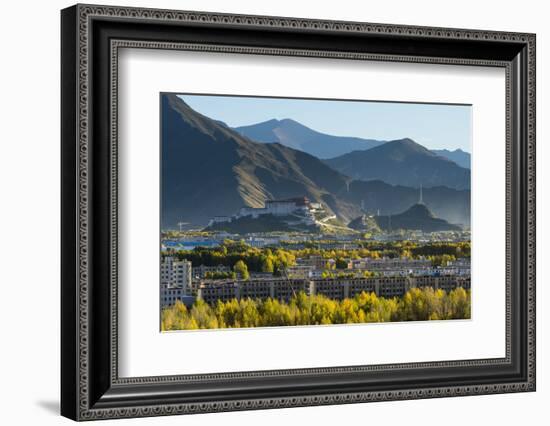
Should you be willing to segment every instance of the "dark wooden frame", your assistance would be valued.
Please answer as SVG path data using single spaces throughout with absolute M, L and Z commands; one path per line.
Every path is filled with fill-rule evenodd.
M 62 180 L 61 389 L 61 414 L 76 420 L 299 406 L 526 391 L 535 391 L 535 35 L 527 34 L 343 22 L 85 5 L 77 5 L 63 10 L 61 15 L 62 47 Z M 119 378 L 117 372 L 117 289 L 116 284 L 117 228 L 116 119 L 117 49 L 123 47 L 212 50 L 279 55 L 334 57 L 353 60 L 377 60 L 495 66 L 506 68 L 507 80 L 507 348 L 506 358 L 374 366 L 353 366 L 187 376 Z

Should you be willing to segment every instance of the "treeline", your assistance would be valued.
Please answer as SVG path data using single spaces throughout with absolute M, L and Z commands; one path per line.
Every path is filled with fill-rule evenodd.
M 455 258 L 464 257 L 471 257 L 471 242 L 459 242 L 457 243 L 435 243 L 420 245 L 410 248 L 410 251 L 413 256 L 440 256 L 445 255 L 454 256 Z
M 167 253 L 170 255 L 175 256 L 179 259 L 185 259 L 191 261 L 193 266 L 215 266 L 222 265 L 232 268 L 239 262 L 244 262 L 249 272 L 258 272 L 277 273 L 285 268 L 296 264 L 296 257 L 292 252 L 281 249 L 260 249 L 247 246 L 240 250 L 228 250 L 226 246 L 222 246 L 217 248 L 196 248 L 192 250 L 181 250 L 174 253 Z
M 393 258 L 404 257 L 415 258 L 424 257 L 431 260 L 434 266 L 445 265 L 447 261 L 462 257 L 470 257 L 470 242 L 419 244 L 409 241 L 387 243 L 371 242 L 365 242 L 357 249 L 323 249 L 311 248 L 295 249 L 273 248 L 258 248 L 252 247 L 243 242 L 227 240 L 221 246 L 211 248 L 197 247 L 192 250 L 169 251 L 163 254 L 191 261 L 194 266 L 204 265 L 209 266 L 223 265 L 232 268 L 239 261 L 245 262 L 249 272 L 268 272 L 277 275 L 279 271 L 289 266 L 295 266 L 297 258 L 307 258 L 313 256 L 320 256 L 326 259 L 335 259 L 337 263 L 337 269 L 345 269 L 346 265 L 344 259 L 377 258 L 386 257 Z
M 308 295 L 300 293 L 292 298 L 289 303 L 269 298 L 264 300 L 235 299 L 225 302 L 219 301 L 212 307 L 200 299 L 189 309 L 179 301 L 174 305 L 162 311 L 161 326 L 163 331 L 180 330 L 254 327 L 360 323 L 379 322 L 466 319 L 470 318 L 470 292 L 460 288 L 447 292 L 430 288 L 415 288 L 410 290 L 401 298 L 386 298 L 378 297 L 373 293 L 361 293 L 352 298 L 341 300 L 330 299 L 322 295 Z

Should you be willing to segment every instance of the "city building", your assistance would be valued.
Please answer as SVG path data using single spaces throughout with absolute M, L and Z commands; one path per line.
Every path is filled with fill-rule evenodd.
M 252 236 L 245 239 L 246 244 L 250 245 L 252 247 L 262 248 L 265 247 L 278 245 L 280 242 L 280 238 L 276 237 L 260 237 Z
M 314 276 L 312 275 L 315 270 L 316 269 L 312 266 L 304 265 L 297 265 L 295 266 L 291 266 L 286 269 L 286 273 L 289 278 L 300 278 L 304 279 L 307 278 L 311 278 Z
M 279 278 L 259 279 L 246 281 L 230 280 L 204 280 L 197 285 L 196 296 L 210 304 L 215 304 L 218 300 L 225 301 L 233 299 L 261 299 L 272 298 L 288 302 L 294 295 L 302 292 L 308 295 L 320 294 L 332 299 L 341 300 L 345 298 L 351 298 L 363 292 L 374 293 L 378 296 L 388 298 L 401 297 L 412 288 L 429 287 L 449 291 L 461 287 L 467 290 L 471 288 L 470 277 L 448 276 L 435 276 L 431 275 L 420 277 L 404 277 L 400 276 L 390 277 L 356 278 L 300 279 L 299 278 L 283 279 Z
M 180 287 L 190 289 L 192 280 L 192 265 L 190 261 L 186 260 L 178 260 L 171 256 L 163 256 L 161 263 L 161 286 L 168 287 Z
M 471 274 L 471 264 L 469 258 L 460 258 L 453 261 L 449 261 L 446 266 L 440 268 L 442 274 L 466 276 Z
M 197 285 L 196 292 L 197 298 L 201 299 L 210 304 L 215 304 L 218 300 L 225 301 L 244 298 L 261 299 L 271 298 L 283 300 L 289 300 L 295 294 L 302 291 L 309 295 L 309 281 L 300 279 L 269 278 L 271 279 L 256 279 L 244 281 L 230 280 L 206 280 L 201 282 Z
M 387 269 L 400 269 L 423 268 L 429 268 L 433 265 L 429 259 L 396 258 L 392 258 L 384 257 L 382 258 L 371 258 L 353 259 L 349 261 L 348 266 L 349 269 L 381 270 Z
M 227 266 L 222 265 L 210 266 L 201 265 L 196 267 L 192 267 L 192 279 L 200 279 L 205 278 L 207 273 L 226 273 L 231 272 L 231 268 Z
M 313 255 L 306 258 L 298 258 L 295 263 L 299 266 L 307 266 L 311 267 L 316 270 L 320 270 L 331 269 L 335 264 L 335 259 L 328 259 L 323 257 L 319 255 Z
M 432 261 L 425 259 L 397 258 L 380 258 L 376 259 L 370 258 L 363 258 L 361 259 L 353 259 L 348 262 L 348 269 L 354 271 L 362 272 L 366 271 L 378 273 L 379 275 L 386 276 L 404 276 L 413 275 L 418 276 L 429 275 L 433 275 L 439 272 L 432 266 Z
M 178 300 L 183 303 L 188 307 L 192 306 L 195 300 L 193 296 L 188 294 L 185 288 L 179 287 L 160 287 L 160 303 L 161 309 L 174 305 Z
M 161 261 L 160 294 L 160 300 L 161 308 L 173 305 L 177 299 L 188 305 L 192 297 L 192 267 L 191 262 L 184 260 L 178 260 L 171 256 L 164 256 Z

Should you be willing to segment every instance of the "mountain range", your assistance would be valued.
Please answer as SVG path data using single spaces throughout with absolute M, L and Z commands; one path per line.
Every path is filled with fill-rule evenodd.
M 298 122 L 291 119 L 285 119 L 281 120 L 274 119 L 247 126 L 233 128 L 239 133 L 257 142 L 270 143 L 277 142 L 285 146 L 308 153 L 320 159 L 326 159 L 342 155 L 351 151 L 360 150 L 366 150 L 381 145 L 384 141 L 365 139 L 355 137 L 337 136 L 321 133 L 309 128 Z
M 329 159 L 356 151 L 364 151 L 383 144 L 387 141 L 354 137 L 335 136 L 316 131 L 294 120 L 286 118 L 281 120 L 273 119 L 250 125 L 232 128 L 239 133 L 257 142 L 268 143 L 277 142 L 289 147 L 303 151 L 322 159 Z M 470 161 L 471 155 L 467 152 L 460 149 L 451 150 L 445 149 L 432 149 L 431 152 L 452 161 L 462 168 L 470 169 Z M 219 121 L 217 122 L 227 127 L 225 123 Z
M 278 143 L 256 143 L 225 126 L 195 111 L 175 95 L 164 95 L 162 101 L 162 219 L 163 227 L 173 227 L 179 221 L 184 220 L 191 223 L 205 226 L 214 215 L 234 215 L 242 206 L 263 207 L 265 200 L 290 198 L 299 195 L 323 203 L 328 212 L 347 219 L 357 216 L 360 212 L 359 207 L 337 196 L 346 188 L 349 178 L 334 170 L 312 155 L 286 147 Z
M 371 180 L 378 179 L 391 184 L 417 187 L 421 185 L 430 187 L 439 185 L 461 190 L 470 188 L 470 170 L 459 166 L 451 160 L 436 154 L 410 139 L 406 138 L 388 142 L 376 147 L 367 150 L 351 152 L 325 161 L 332 168 L 356 180 Z
M 364 181 L 356 180 L 309 153 L 278 143 L 261 143 L 195 111 L 176 95 L 167 94 L 162 96 L 162 182 L 161 199 L 163 228 L 175 228 L 180 221 L 188 222 L 194 226 L 206 226 L 213 216 L 236 214 L 242 206 L 263 207 L 266 200 L 306 196 L 311 200 L 322 203 L 328 214 L 333 214 L 346 224 L 366 211 L 378 212 L 382 215 L 404 211 L 418 200 L 419 191 L 409 185 L 394 185 L 378 180 Z M 468 189 L 458 190 L 443 185 L 423 189 L 424 201 L 434 214 L 453 223 L 469 224 L 470 194 Z
M 471 169 L 471 154 L 460 149 L 453 150 L 453 151 L 445 149 L 440 149 L 438 150 L 431 150 L 436 154 L 446 158 L 454 162 L 461 167 Z

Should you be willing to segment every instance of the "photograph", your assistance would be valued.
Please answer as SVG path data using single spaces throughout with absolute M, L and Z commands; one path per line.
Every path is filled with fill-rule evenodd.
M 161 331 L 333 325 L 417 321 L 469 320 L 471 316 L 471 213 L 472 105 L 340 99 L 321 99 L 164 92 L 160 94 L 160 195 L 159 313 Z

